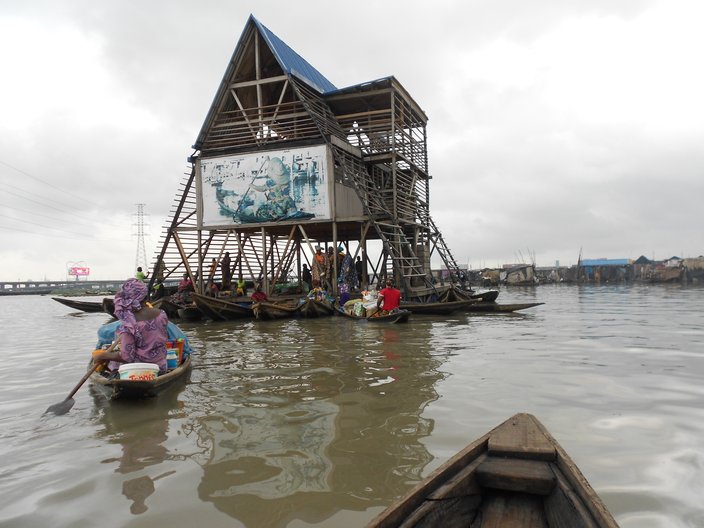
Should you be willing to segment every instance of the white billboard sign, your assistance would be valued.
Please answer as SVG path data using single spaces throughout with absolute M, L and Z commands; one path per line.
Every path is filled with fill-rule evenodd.
M 326 145 L 320 145 L 311 147 L 200 159 L 201 218 L 203 227 L 282 221 L 293 221 L 311 219 L 327 219 L 331 218 Z

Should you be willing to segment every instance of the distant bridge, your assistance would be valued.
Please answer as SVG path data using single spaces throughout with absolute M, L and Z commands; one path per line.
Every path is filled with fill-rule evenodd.
M 65 280 L 61 281 L 0 281 L 0 296 L 5 295 L 44 295 L 60 291 L 63 293 L 75 291 L 76 295 L 113 293 L 117 291 L 125 279 L 118 280 L 90 281 Z M 175 286 L 178 282 L 165 281 L 165 286 Z

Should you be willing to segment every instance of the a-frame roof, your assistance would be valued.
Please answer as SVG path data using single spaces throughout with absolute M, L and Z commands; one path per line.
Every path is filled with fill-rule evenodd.
M 330 81 L 252 15 L 250 15 L 236 46 L 197 139 L 194 148 L 201 149 L 211 128 L 222 111 L 228 109 L 225 102 L 228 98 L 234 84 L 250 81 L 255 77 L 254 67 L 264 68 L 268 71 L 257 73 L 269 77 L 274 77 L 278 74 L 287 77 L 295 77 L 322 95 L 338 89 Z M 266 49 L 259 48 L 260 66 L 253 66 L 251 57 L 255 56 L 254 48 L 255 34 L 259 35 L 259 42 L 265 43 Z M 273 93 L 277 87 L 272 85 L 268 93 L 269 101 L 260 104 L 275 104 L 279 97 L 279 92 Z M 246 107 L 257 106 L 253 101 L 241 101 Z
M 254 23 L 259 29 L 261 33 L 277 60 L 283 71 L 298 78 L 322 94 L 333 91 L 337 89 L 330 81 L 278 37 L 251 15 L 249 22 Z

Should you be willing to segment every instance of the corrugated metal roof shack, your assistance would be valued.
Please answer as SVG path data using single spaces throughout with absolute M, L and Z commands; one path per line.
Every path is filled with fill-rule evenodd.
M 595 283 L 612 282 L 624 282 L 633 280 L 633 274 L 632 263 L 630 259 L 582 259 L 578 265 L 579 269 L 579 282 L 591 282 Z

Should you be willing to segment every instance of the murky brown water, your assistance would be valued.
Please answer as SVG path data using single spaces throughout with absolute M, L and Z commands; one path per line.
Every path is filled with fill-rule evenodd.
M 361 526 L 459 449 L 516 412 L 533 412 L 565 447 L 623 527 L 704 527 L 704 390 L 701 383 L 704 372 L 704 288 L 658 287 L 594 287 L 546 286 L 533 289 L 506 289 L 499 296 L 500 302 L 546 302 L 519 315 L 455 315 L 448 319 L 416 316 L 405 326 L 374 325 L 341 318 L 181 325 L 196 351 L 190 381 L 155 400 L 134 404 L 109 403 L 86 385 L 76 396 L 76 406 L 65 416 L 42 416 L 44 409 L 64 398 L 81 377 L 99 325 L 108 319 L 101 314 L 78 314 L 46 297 L 0 297 L 0 325 L 5 359 L 0 366 L 0 526 L 24 527 L 137 526 L 271 527 L 332 526 L 339 528 Z

